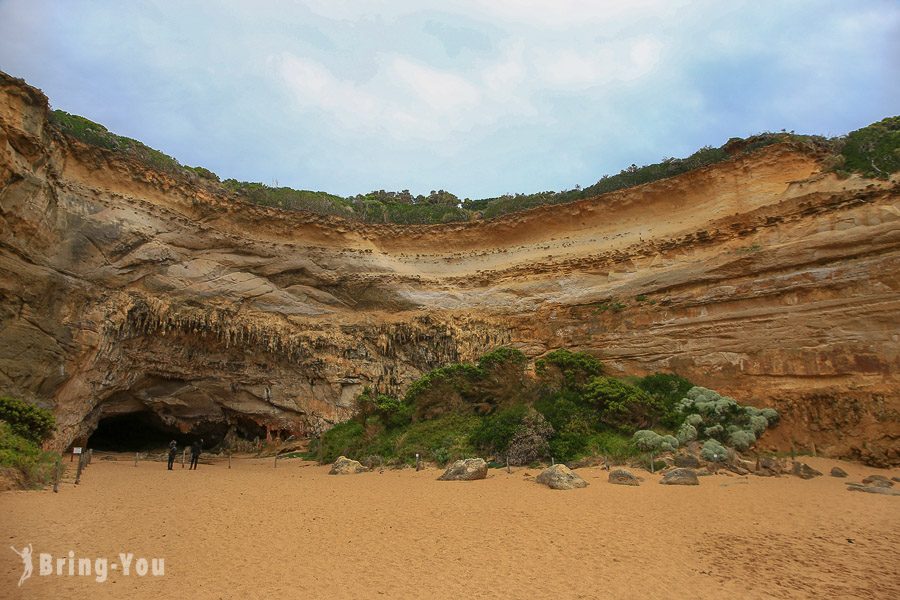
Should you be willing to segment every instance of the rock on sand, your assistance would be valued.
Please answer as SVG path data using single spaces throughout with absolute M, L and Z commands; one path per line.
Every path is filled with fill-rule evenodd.
M 670 485 L 699 485 L 699 480 L 695 471 L 687 468 L 676 468 L 666 473 L 660 481 L 661 484 Z
M 467 458 L 469 459 L 459 460 L 452 463 L 438 479 L 444 481 L 468 481 L 472 480 L 485 479 L 487 475 L 487 464 L 482 458 Z
M 364 473 L 369 470 L 359 462 L 348 458 L 344 456 L 340 456 L 335 460 L 329 473 L 332 475 Z
M 577 488 L 585 488 L 588 484 L 582 478 L 563 464 L 556 464 L 546 469 L 537 476 L 536 480 L 537 482 L 548 486 L 552 489 L 561 490 L 567 490 Z
M 608 479 L 609 483 L 620 485 L 639 486 L 640 482 L 638 478 L 630 472 L 624 469 L 615 469 L 610 471 Z

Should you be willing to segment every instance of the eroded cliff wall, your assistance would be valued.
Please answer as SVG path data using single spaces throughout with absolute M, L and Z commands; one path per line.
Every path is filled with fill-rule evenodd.
M 396 393 L 426 368 L 468 359 L 500 344 L 514 345 L 534 357 L 560 346 L 590 350 L 621 374 L 671 370 L 746 402 L 778 408 L 784 421 L 763 443 L 785 449 L 792 445 L 877 463 L 898 463 L 900 334 L 900 196 L 897 181 L 842 180 L 823 172 L 817 158 L 782 144 L 684 175 L 568 205 L 540 208 L 490 221 L 430 226 L 379 226 L 248 205 L 199 180 L 157 172 L 115 154 L 65 138 L 49 128 L 47 98 L 22 82 L 2 75 L 0 79 L 0 391 L 52 404 L 59 420 L 58 446 L 86 437 L 104 416 L 148 409 L 182 431 L 210 421 L 306 433 L 350 416 L 355 396 L 365 384 Z

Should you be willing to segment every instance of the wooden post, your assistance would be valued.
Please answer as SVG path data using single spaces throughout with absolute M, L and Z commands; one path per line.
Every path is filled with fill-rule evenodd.
M 415 457 L 416 461 L 416 470 L 417 472 L 421 470 L 420 456 L 419 453 L 416 453 Z
M 506 469 L 508 474 L 511 473 L 510 465 L 509 462 L 509 458 L 507 454 L 506 459 Z
M 79 485 L 83 467 L 83 455 L 79 455 L 79 462 L 77 468 L 75 483 L 75 485 Z
M 53 488 L 53 492 L 58 493 L 62 469 L 62 460 L 60 455 L 60 458 L 56 460 L 54 481 Z
M 231 452 L 229 449 L 228 454 L 228 468 L 231 469 Z
M 182 470 L 185 466 L 186 448 L 185 446 L 183 449 L 182 461 L 181 462 Z
M 139 454 L 137 451 L 135 454 L 134 465 L 134 467 L 137 467 L 138 465 Z
M 553 456 L 551 456 L 551 466 L 554 466 L 555 464 L 555 460 Z

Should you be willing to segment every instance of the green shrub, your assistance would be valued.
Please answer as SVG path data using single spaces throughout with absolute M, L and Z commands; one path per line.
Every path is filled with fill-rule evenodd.
M 16 469 L 21 473 L 26 484 L 31 487 L 42 487 L 53 481 L 54 471 L 57 463 L 60 459 L 60 454 L 42 451 L 36 442 L 30 437 L 18 434 L 10 424 L 4 421 L 0 421 L 0 466 Z
M 886 178 L 890 175 L 900 170 L 900 116 L 889 117 L 848 134 L 841 148 L 841 153 L 843 160 L 841 168 L 848 171 L 857 172 L 867 177 Z
M 639 429 L 651 427 L 657 423 L 665 411 L 662 403 L 639 388 L 614 378 L 601 376 L 595 378 L 584 388 L 583 397 L 586 402 L 600 413 L 600 422 L 609 427 L 628 433 Z
M 417 451 L 422 458 L 441 464 L 476 455 L 476 450 L 471 441 L 472 436 L 481 424 L 481 420 L 478 416 L 448 415 L 438 419 L 413 423 L 395 437 L 395 446 L 393 454 L 400 461 L 410 463 L 414 461 Z
M 594 432 L 588 423 L 578 417 L 569 422 L 551 438 L 548 445 L 551 456 L 556 460 L 562 462 L 568 462 L 583 456 L 587 451 Z
M 778 413 L 772 408 L 760 409 L 750 406 L 741 406 L 731 398 L 722 396 L 713 390 L 697 386 L 689 390 L 679 405 L 683 413 L 689 413 L 684 422 L 694 427 L 702 434 L 698 437 L 726 442 L 739 451 L 745 451 L 771 426 L 778 421 Z
M 0 420 L 7 422 L 14 433 L 39 444 L 48 438 L 53 432 L 55 428 L 55 419 L 51 412 L 28 402 L 3 395 L 0 399 Z
M 679 444 L 684 445 L 697 439 L 698 433 L 696 427 L 686 422 L 680 426 L 676 435 Z
M 726 460 L 728 453 L 726 448 L 722 444 L 715 440 L 710 439 L 704 442 L 701 451 L 701 458 L 710 462 L 723 462 Z
M 324 433 L 318 441 L 317 455 L 320 462 L 330 463 L 342 455 L 350 457 L 362 456 L 366 454 L 374 454 L 363 452 L 365 445 L 365 428 L 363 424 L 355 420 L 351 420 L 336 425 Z
M 510 443 L 520 428 L 527 413 L 527 407 L 523 404 L 503 409 L 482 419 L 480 425 L 473 433 L 471 441 L 476 447 L 487 452 L 491 452 L 497 455 L 505 455 Z
M 676 428 L 681 420 L 680 401 L 694 385 L 690 381 L 678 375 L 666 373 L 655 373 L 638 379 L 636 385 L 657 400 L 662 408 L 660 423 L 669 428 Z
M 623 460 L 635 455 L 636 449 L 631 440 L 631 437 L 614 431 L 604 431 L 593 435 L 589 440 L 588 445 L 588 450 L 593 454 L 599 456 L 605 456 L 613 460 L 618 461 Z
M 535 371 L 540 381 L 547 389 L 555 391 L 560 390 L 579 391 L 594 378 L 603 374 L 604 370 L 602 363 L 592 355 L 584 352 L 574 352 L 564 349 L 556 349 L 535 362 Z
M 729 445 L 739 451 L 745 451 L 751 447 L 756 441 L 756 437 L 752 431 L 742 430 L 737 430 L 732 432 L 731 432 L 728 438 Z

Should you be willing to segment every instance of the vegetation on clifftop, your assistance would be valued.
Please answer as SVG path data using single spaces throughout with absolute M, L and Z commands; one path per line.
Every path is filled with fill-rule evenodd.
M 658 163 L 642 166 L 632 165 L 615 175 L 605 176 L 592 185 L 560 191 L 548 191 L 529 194 L 513 194 L 481 199 L 461 199 L 446 190 L 431 191 L 428 195 L 413 196 L 407 189 L 399 192 L 380 190 L 347 198 L 321 191 L 299 190 L 231 179 L 222 180 L 207 168 L 181 165 L 177 160 L 136 140 L 114 134 L 98 123 L 55 109 L 50 116 L 51 125 L 61 132 L 86 143 L 128 156 L 159 170 L 197 177 L 210 185 L 219 186 L 254 204 L 288 210 L 299 210 L 373 223 L 424 224 L 456 222 L 482 218 L 492 218 L 544 205 L 563 204 L 675 176 L 779 143 L 787 143 L 822 156 L 824 163 L 841 175 L 856 173 L 869 177 L 884 178 L 900 170 L 900 117 L 890 117 L 841 137 L 831 138 L 786 132 L 764 133 L 744 139 L 734 138 L 717 148 L 707 146 L 685 158 L 665 158 Z

